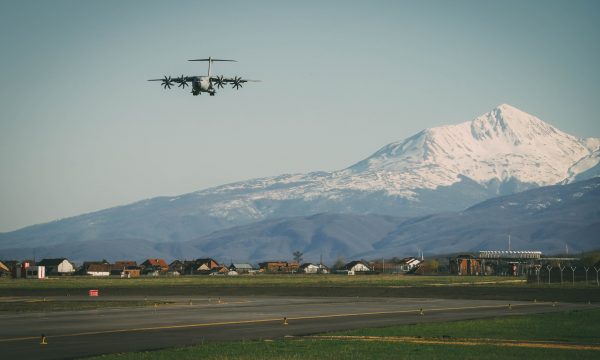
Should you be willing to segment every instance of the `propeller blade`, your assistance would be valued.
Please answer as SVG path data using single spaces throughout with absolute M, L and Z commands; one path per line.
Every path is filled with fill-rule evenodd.
M 215 80 L 215 85 L 219 88 L 223 88 L 224 86 L 224 77 L 221 75 L 222 76 L 218 76 Z
M 168 89 L 167 88 L 171 89 L 172 84 L 172 80 L 170 76 L 167 77 L 166 74 L 162 80 L 161 86 L 162 85 L 164 89 Z
M 233 84 L 232 88 L 235 88 L 237 91 L 241 86 L 242 88 L 242 79 L 243 78 L 235 76 L 233 80 Z
M 185 87 L 185 86 L 189 86 L 189 83 L 188 85 L 186 77 L 182 74 L 180 78 L 176 81 L 179 83 L 178 87 L 186 88 Z

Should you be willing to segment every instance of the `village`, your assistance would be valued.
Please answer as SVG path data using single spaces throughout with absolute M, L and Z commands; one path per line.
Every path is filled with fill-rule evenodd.
M 121 260 L 111 263 L 105 260 L 95 261 L 84 261 L 80 266 L 66 258 L 45 258 L 39 261 L 31 260 L 18 261 L 14 260 L 0 261 L 0 276 L 17 278 L 42 279 L 51 276 L 80 276 L 103 277 L 132 278 L 144 276 L 148 277 L 194 275 L 226 276 L 268 274 L 343 274 L 347 275 L 364 274 L 374 274 L 384 272 L 397 272 L 408 273 L 413 272 L 425 261 L 412 257 L 408 257 L 392 263 L 370 262 L 362 260 L 357 260 L 346 263 L 337 263 L 331 268 L 321 263 L 316 263 L 293 261 L 272 261 L 262 262 L 255 265 L 247 263 L 232 263 L 228 265 L 219 262 L 212 258 L 200 258 L 193 260 L 177 260 L 167 263 L 164 259 L 156 258 L 147 259 L 140 263 L 129 260 Z
M 60 276 L 79 276 L 125 278 L 179 276 L 195 275 L 226 276 L 269 274 L 360 275 L 395 274 L 477 276 L 500 276 L 525 277 L 531 282 L 565 282 L 565 277 L 569 274 L 572 281 L 587 281 L 594 278 L 599 283 L 600 262 L 590 263 L 583 258 L 565 256 L 543 257 L 541 251 L 481 251 L 477 254 L 463 254 L 447 257 L 436 257 L 425 260 L 423 256 L 372 260 L 355 260 L 348 262 L 339 259 L 330 267 L 322 263 L 302 262 L 302 253 L 298 252 L 294 253 L 294 261 L 267 261 L 256 264 L 232 262 L 228 265 L 209 257 L 192 260 L 175 260 L 169 263 L 160 258 L 151 258 L 139 263 L 132 260 L 121 260 L 111 263 L 107 260 L 85 261 L 80 265 L 66 258 L 45 258 L 39 261 L 31 260 L 8 260 L 0 261 L 0 277 L 35 279 Z

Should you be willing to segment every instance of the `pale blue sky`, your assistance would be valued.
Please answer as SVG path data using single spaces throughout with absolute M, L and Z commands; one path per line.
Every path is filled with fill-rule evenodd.
M 367 156 L 385 144 L 407 137 L 424 128 L 467 121 L 502 103 L 512 104 L 574 135 L 600 137 L 598 113 L 600 74 L 600 1 L 210 1 L 0 1 L 0 109 L 0 232 L 162 195 L 176 195 L 239 180 L 288 173 L 342 169 Z M 162 75 L 205 74 L 205 64 L 185 61 L 206 56 L 237 59 L 239 63 L 217 63 L 215 73 L 261 79 L 262 83 L 248 84 L 240 91 L 224 89 L 214 97 L 192 97 L 188 90 L 163 91 L 159 84 L 145 81 Z

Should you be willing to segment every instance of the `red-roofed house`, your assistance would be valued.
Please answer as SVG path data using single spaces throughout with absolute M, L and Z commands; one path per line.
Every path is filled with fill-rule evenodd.
M 160 273 L 166 273 L 168 270 L 168 264 L 162 259 L 148 259 L 142 263 L 141 266 L 144 270 L 143 271 L 144 274 L 150 274 L 157 275 Z

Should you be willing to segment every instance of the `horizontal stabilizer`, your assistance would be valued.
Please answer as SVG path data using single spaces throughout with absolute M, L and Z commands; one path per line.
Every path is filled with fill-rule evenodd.
M 223 61 L 236 62 L 236 60 L 218 59 L 206 58 L 208 59 L 192 59 L 187 61 L 212 61 Z

